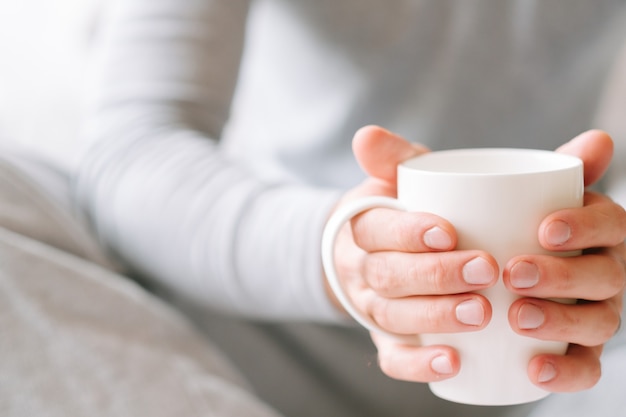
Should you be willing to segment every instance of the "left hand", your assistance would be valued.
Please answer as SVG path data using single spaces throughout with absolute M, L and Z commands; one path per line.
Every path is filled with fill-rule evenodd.
M 510 260 L 503 273 L 504 282 L 508 289 L 522 296 L 509 309 L 509 321 L 514 331 L 523 335 L 540 339 L 564 341 L 571 343 L 565 356 L 546 354 L 537 355 L 529 362 L 528 371 L 531 381 L 544 389 L 555 392 L 571 392 L 589 388 L 596 384 L 601 374 L 600 356 L 604 345 L 616 332 L 619 326 L 626 281 L 626 210 L 605 196 L 588 190 L 585 194 L 584 207 L 557 211 L 544 219 L 539 230 L 539 239 L 543 247 L 552 251 L 584 250 L 582 255 L 568 258 L 540 255 L 523 255 Z M 595 183 L 608 168 L 612 155 L 613 143 L 610 137 L 602 131 L 592 130 L 579 135 L 556 151 L 578 156 L 584 161 L 585 186 Z M 551 301 L 546 298 L 572 298 L 580 300 L 577 304 L 569 305 Z

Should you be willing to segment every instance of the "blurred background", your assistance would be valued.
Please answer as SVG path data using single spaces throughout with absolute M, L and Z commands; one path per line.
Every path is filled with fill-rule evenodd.
M 18 147 L 31 149 L 65 165 L 72 164 L 75 143 L 80 127 L 81 93 L 91 37 L 95 30 L 97 12 L 106 0 L 0 0 L 0 148 Z

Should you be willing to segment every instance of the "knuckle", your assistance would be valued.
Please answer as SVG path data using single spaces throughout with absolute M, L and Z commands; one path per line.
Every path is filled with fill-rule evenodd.
M 400 376 L 396 374 L 396 370 L 394 366 L 391 364 L 392 360 L 387 356 L 382 356 L 379 354 L 378 360 L 378 364 L 381 371 L 387 376 L 394 379 L 398 379 Z
M 372 238 L 369 233 L 367 233 L 368 228 L 364 220 L 360 219 L 361 220 L 352 220 L 351 230 L 352 238 L 355 244 L 362 249 L 367 250 L 372 246 Z
M 619 245 L 616 251 L 617 253 L 613 256 L 616 262 L 619 269 L 619 273 L 622 279 L 622 288 L 626 287 L 626 243 L 621 243 L 623 244 Z
M 624 242 L 626 238 L 626 210 L 620 205 L 612 203 L 609 210 L 605 212 L 601 220 L 612 226 L 611 231 L 611 241 L 606 243 L 613 245 L 617 245 Z M 601 228 L 597 228 L 597 230 L 601 230 Z
M 555 289 L 557 293 L 567 293 L 575 287 L 575 278 L 572 270 L 567 266 L 569 265 L 565 259 L 566 258 L 557 258 L 551 266 L 551 270 L 549 274 L 547 274 L 548 278 L 552 278 L 551 280 Z
M 421 363 L 417 361 L 407 361 L 403 365 L 402 372 L 397 374 L 396 379 L 401 379 L 411 381 L 422 381 L 423 379 L 422 375 L 425 373 Z
M 611 319 L 606 321 L 599 331 L 600 333 L 599 337 L 601 338 L 601 344 L 605 343 L 611 339 L 615 334 L 616 330 L 619 325 L 619 319 Z
M 389 377 L 397 380 L 414 381 L 420 381 L 424 378 L 419 377 L 423 374 L 423 370 L 419 361 L 413 360 L 406 360 L 405 355 L 400 355 L 394 350 L 389 351 L 379 352 L 378 357 L 378 364 L 381 371 Z
M 414 232 L 413 228 L 408 225 L 406 221 L 400 221 L 392 223 L 391 232 L 395 243 L 397 248 L 405 250 L 411 250 L 415 248 L 416 236 L 418 235 Z
M 609 282 L 610 288 L 613 292 L 613 294 L 617 294 L 622 291 L 626 288 L 626 261 L 620 257 L 614 255 L 612 266 L 610 271 L 610 275 L 612 278 Z
M 580 311 L 576 308 L 568 308 L 568 306 L 559 307 L 560 313 L 557 313 L 557 309 L 553 311 L 554 314 L 548 314 L 546 321 L 549 322 L 556 318 L 556 322 L 552 323 L 552 326 L 555 332 L 558 336 L 558 340 L 571 340 L 573 336 L 578 334 L 581 328 L 584 324 L 584 320 L 581 316 Z M 580 340 L 581 344 L 586 345 L 587 343 Z
M 588 383 L 586 387 L 587 389 L 591 388 L 597 384 L 600 380 L 602 376 L 602 369 L 601 364 L 599 360 L 595 360 L 590 368 L 589 373 Z
M 380 294 L 391 294 L 397 287 L 397 283 L 392 272 L 392 266 L 387 256 L 383 254 L 371 254 L 366 257 L 364 264 L 364 274 L 365 279 L 371 288 L 376 292 Z
M 615 320 L 609 330 L 607 331 L 606 336 L 606 340 L 607 342 L 611 339 L 620 331 L 621 325 L 621 321 L 619 320 Z
M 622 322 L 621 313 L 618 307 L 614 307 L 612 312 L 611 317 L 607 324 L 607 328 L 606 339 L 607 341 L 613 337 L 621 330 Z
M 386 349 L 379 349 L 377 357 L 378 361 L 378 365 L 381 371 L 390 378 L 399 379 L 400 375 L 398 372 L 398 367 L 396 364 L 396 355 L 393 354 Z
M 619 223 L 618 228 L 618 229 L 620 236 L 618 236 L 618 243 L 619 241 L 623 242 L 626 238 L 626 209 L 623 207 L 619 205 L 615 205 L 617 212 L 613 218 L 617 218 Z
M 378 365 L 382 372 L 388 376 L 393 377 L 394 372 L 394 368 L 392 365 L 393 360 L 392 358 L 393 356 L 388 354 L 386 350 L 379 348 L 378 350 L 377 359 Z
M 432 258 L 432 262 L 428 269 L 424 270 L 422 279 L 426 282 L 432 293 L 437 294 L 445 294 L 451 292 L 446 281 L 442 278 L 447 276 L 447 266 L 441 257 L 436 256 Z
M 450 262 L 446 262 L 439 254 L 428 255 L 428 258 L 422 258 L 422 262 L 416 262 L 407 269 L 407 278 L 413 282 L 419 282 L 425 293 L 441 295 L 442 294 L 447 294 L 451 293 L 450 282 L 445 278 L 449 276 L 450 268 Z
M 589 311 L 596 319 L 588 323 L 586 327 L 588 328 L 590 333 L 580 344 L 590 347 L 602 345 L 611 339 L 615 334 L 620 325 L 620 315 L 618 309 L 612 305 L 609 301 L 590 302 L 588 306 L 593 306 L 595 312 Z M 567 335 L 573 335 L 580 334 L 580 329 L 585 319 L 579 316 L 568 318 L 568 325 L 562 327 Z
M 393 320 L 391 316 L 389 301 L 383 298 L 377 297 L 370 303 L 369 311 L 372 318 L 380 327 L 386 329 L 390 329 L 393 324 Z
M 449 327 L 448 323 L 449 319 L 448 315 L 445 310 L 440 303 L 435 302 L 431 302 L 426 304 L 424 308 L 422 313 L 424 318 L 424 322 L 428 324 L 433 329 L 441 329 Z

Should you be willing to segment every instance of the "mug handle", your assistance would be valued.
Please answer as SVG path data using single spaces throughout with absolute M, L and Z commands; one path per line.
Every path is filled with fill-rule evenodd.
M 419 335 L 404 335 L 389 332 L 381 327 L 370 317 L 360 312 L 356 307 L 341 285 L 335 266 L 335 241 L 343 225 L 358 214 L 373 208 L 386 208 L 407 211 L 406 207 L 398 200 L 394 198 L 379 196 L 361 198 L 347 203 L 338 209 L 330 218 L 326 224 L 322 238 L 322 261 L 327 280 L 334 294 L 348 313 L 361 325 L 369 330 L 403 343 L 419 344 Z

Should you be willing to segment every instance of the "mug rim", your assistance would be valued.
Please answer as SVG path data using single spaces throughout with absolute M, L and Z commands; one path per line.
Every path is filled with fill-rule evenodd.
M 411 173 L 417 173 L 428 175 L 446 176 L 450 175 L 459 176 L 505 176 L 528 175 L 562 171 L 582 167 L 583 163 L 581 159 L 572 155 L 564 154 L 553 151 L 539 149 L 521 148 L 466 148 L 432 151 L 409 159 L 399 164 L 398 169 Z M 461 163 L 466 165 L 463 169 L 459 168 Z

